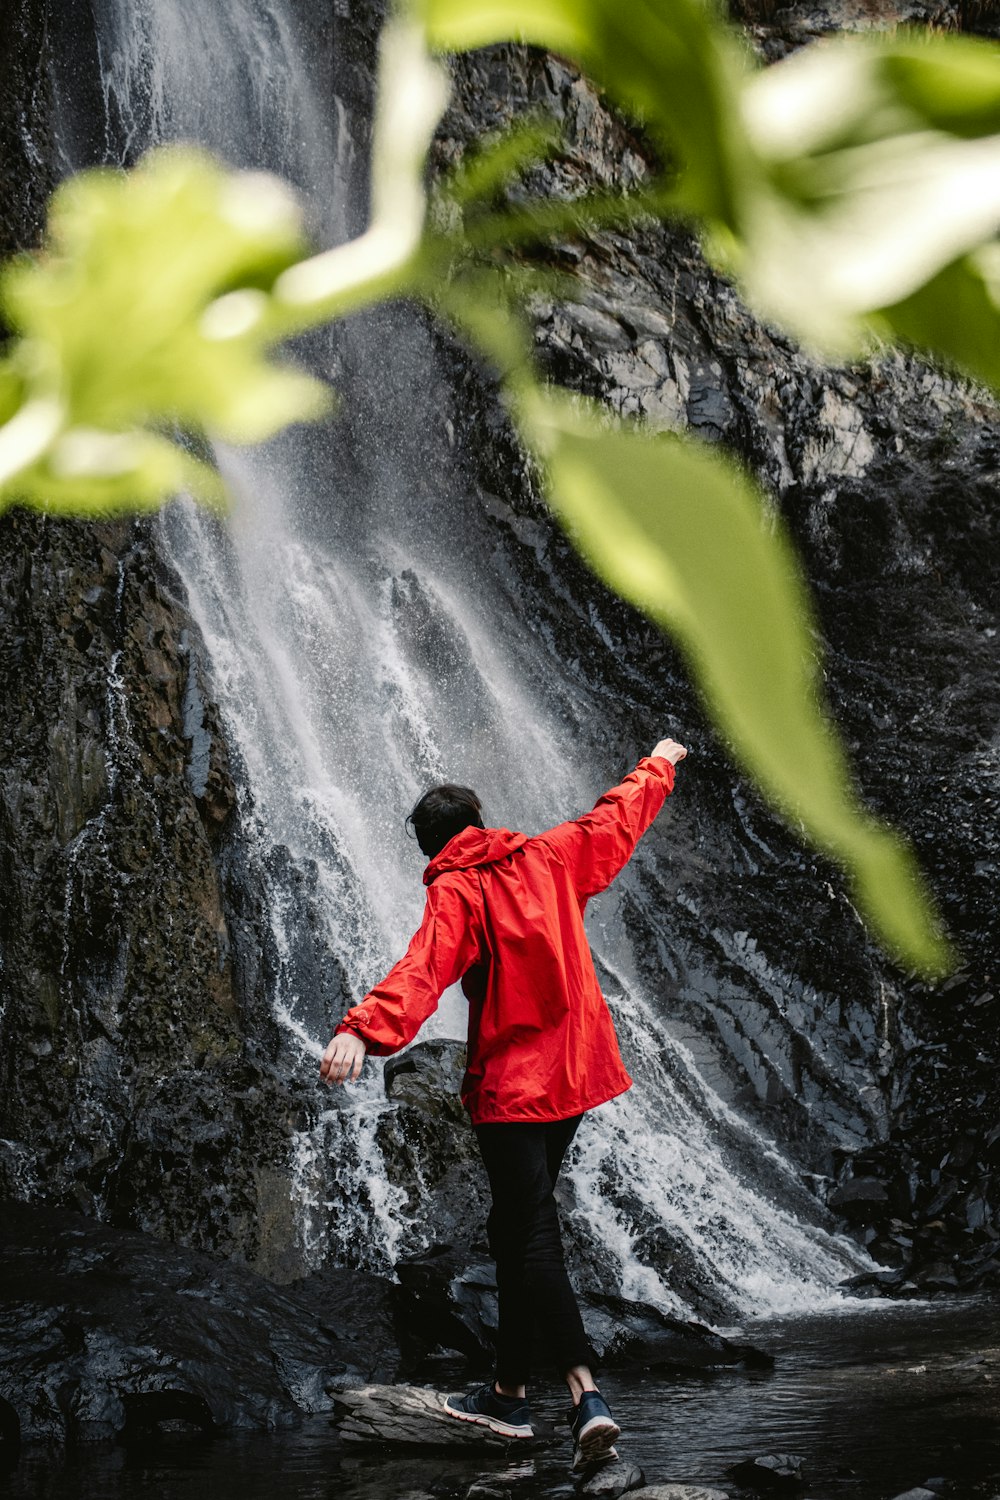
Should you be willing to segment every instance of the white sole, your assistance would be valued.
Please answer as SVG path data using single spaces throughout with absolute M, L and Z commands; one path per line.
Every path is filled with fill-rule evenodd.
M 620 1427 L 612 1420 L 597 1415 L 587 1423 L 576 1436 L 576 1444 L 585 1461 L 591 1461 L 607 1453 L 621 1433 Z
M 531 1425 L 516 1425 L 505 1423 L 500 1419 L 490 1417 L 485 1414 L 477 1414 L 461 1412 L 445 1403 L 443 1409 L 449 1415 L 461 1421 L 470 1422 L 475 1425 L 484 1426 L 498 1435 L 515 1439 L 531 1439 L 534 1435 Z
M 597 1465 L 616 1462 L 620 1459 L 617 1450 L 614 1446 L 610 1446 L 601 1453 L 587 1457 L 579 1447 L 575 1447 L 572 1468 L 575 1473 L 587 1469 L 592 1469 Z

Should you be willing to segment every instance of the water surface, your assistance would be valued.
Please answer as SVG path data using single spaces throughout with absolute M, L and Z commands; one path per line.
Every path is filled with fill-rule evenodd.
M 929 1478 L 948 1477 L 953 1498 L 994 1493 L 981 1485 L 993 1474 L 1000 1494 L 1000 1302 L 979 1299 L 914 1305 L 869 1305 L 850 1313 L 745 1325 L 738 1332 L 777 1355 L 773 1373 L 715 1373 L 700 1378 L 609 1375 L 603 1385 L 625 1430 L 620 1447 L 623 1458 L 641 1466 L 649 1484 L 671 1479 L 736 1489 L 726 1469 L 744 1458 L 774 1451 L 801 1454 L 807 1474 L 805 1500 L 885 1500 Z M 560 1434 L 555 1443 L 449 1457 L 347 1449 L 327 1416 L 311 1418 L 294 1432 L 241 1434 L 195 1440 L 178 1432 L 140 1445 L 93 1445 L 59 1456 L 40 1447 L 28 1448 L 7 1483 L 13 1500 L 124 1500 L 155 1495 L 160 1500 L 316 1500 L 417 1500 L 418 1496 L 462 1495 L 476 1477 L 509 1486 L 513 1500 L 540 1500 L 569 1485 L 569 1443 L 562 1440 L 564 1402 L 552 1386 L 534 1401 L 535 1416 Z

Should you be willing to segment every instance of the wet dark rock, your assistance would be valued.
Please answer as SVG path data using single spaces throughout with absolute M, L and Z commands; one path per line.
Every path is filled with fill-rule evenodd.
M 394 1107 L 378 1121 L 378 1142 L 388 1180 L 404 1199 L 406 1214 L 414 1226 L 411 1241 L 404 1240 L 399 1251 L 404 1262 L 416 1251 L 423 1258 L 428 1238 L 452 1248 L 467 1263 L 482 1260 L 487 1253 L 485 1221 L 489 1202 L 488 1183 L 467 1114 L 460 1102 L 459 1089 L 464 1070 L 465 1049 L 461 1042 L 442 1040 L 415 1043 L 400 1056 L 387 1060 L 386 1091 Z
M 879 1223 L 889 1217 L 890 1211 L 889 1197 L 884 1184 L 875 1178 L 856 1177 L 849 1180 L 833 1191 L 828 1200 L 828 1206 L 853 1223 Z
M 769 1368 L 775 1363 L 770 1355 L 750 1345 L 733 1342 L 697 1323 L 673 1319 L 653 1307 L 608 1294 L 585 1294 L 583 1300 L 585 1321 L 591 1341 L 602 1364 L 617 1368 L 680 1369 L 692 1370 L 718 1367 Z
M 642 1488 L 646 1482 L 645 1476 L 641 1468 L 628 1462 L 621 1456 L 620 1449 L 618 1462 L 603 1463 L 584 1478 L 577 1488 L 580 1495 L 606 1497 L 606 1500 L 618 1500 L 623 1494 Z
M 938 1500 L 938 1492 L 922 1486 L 919 1486 L 894 1497 L 894 1500 Z
M 465 1124 L 467 1118 L 459 1096 L 466 1064 L 466 1049 L 463 1043 L 447 1039 L 435 1039 L 416 1044 L 405 1051 L 387 1059 L 384 1070 L 384 1086 L 388 1098 Z
M 4 259 L 39 240 L 48 198 L 56 179 L 52 136 L 51 89 L 45 66 L 48 8 L 44 0 L 9 0 L 0 11 L 0 258 Z
M 312 1310 L 312 1322 L 318 1331 L 333 1341 L 350 1371 L 360 1379 L 376 1382 L 393 1380 L 401 1365 L 395 1299 L 397 1288 L 391 1280 L 364 1271 L 329 1266 L 287 1286 L 287 1293 L 307 1302 Z
M 739 1483 L 762 1495 L 795 1494 L 805 1485 L 804 1460 L 797 1455 L 777 1454 L 749 1459 L 731 1467 L 729 1471 Z
M 959 1278 L 953 1265 L 945 1262 L 934 1262 L 917 1268 L 911 1274 L 911 1279 L 921 1288 L 931 1290 L 956 1290 L 959 1285 Z
M 186 1390 L 160 1390 L 125 1393 L 122 1397 L 124 1421 L 116 1436 L 124 1443 L 143 1443 L 154 1437 L 168 1432 L 209 1435 L 216 1430 L 216 1423 L 207 1401 L 201 1396 Z
M 855 1295 L 882 1296 L 889 1294 L 900 1297 L 920 1295 L 920 1289 L 915 1282 L 910 1279 L 904 1269 L 878 1272 L 866 1272 L 844 1280 L 840 1284 L 845 1290 L 849 1290 Z
M 463 1250 L 440 1245 L 421 1255 L 397 1262 L 396 1271 L 401 1284 L 395 1300 L 406 1360 L 419 1362 L 435 1343 L 458 1350 L 475 1363 L 488 1364 L 492 1357 L 496 1324 L 496 1285 L 493 1264 L 483 1261 L 469 1263 Z M 700 1324 L 673 1319 L 653 1307 L 609 1294 L 584 1293 L 579 1294 L 585 1325 L 596 1356 L 602 1367 L 631 1369 L 692 1370 L 719 1368 L 769 1368 L 774 1359 L 754 1346 L 732 1342 Z M 541 1368 L 546 1365 L 546 1351 L 540 1344 L 535 1353 Z
M 496 1325 L 496 1282 L 493 1264 L 481 1261 L 469 1265 L 466 1252 L 447 1245 L 435 1245 L 421 1255 L 397 1260 L 396 1272 L 400 1285 L 396 1293 L 397 1316 L 403 1335 L 403 1352 L 409 1362 L 440 1346 L 455 1349 L 475 1363 L 489 1362 L 493 1354 Z
M 15 1466 L 19 1459 L 21 1448 L 21 1420 L 15 1407 L 0 1397 L 0 1474 Z
M 702 1486 L 679 1483 L 664 1483 L 648 1486 L 632 1492 L 634 1500 L 729 1500 L 728 1492 Z
M 380 1292 L 374 1278 L 347 1272 L 354 1286 L 338 1288 L 341 1302 L 355 1307 L 351 1327 L 326 1323 L 319 1288 L 279 1289 L 244 1266 L 167 1244 L 149 1235 L 114 1230 L 83 1217 L 51 1209 L 6 1204 L 0 1254 L 0 1427 L 4 1445 L 16 1439 L 85 1440 L 115 1437 L 135 1441 L 154 1431 L 212 1432 L 235 1428 L 273 1429 L 297 1425 L 302 1415 L 331 1409 L 326 1387 L 336 1377 L 395 1361 L 386 1324 L 370 1311 Z

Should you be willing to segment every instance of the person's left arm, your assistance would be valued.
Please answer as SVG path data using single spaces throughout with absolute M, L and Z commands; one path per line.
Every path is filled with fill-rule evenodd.
M 442 992 L 462 976 L 479 955 L 480 945 L 478 915 L 454 882 L 443 877 L 429 887 L 422 922 L 403 956 L 378 985 L 344 1016 L 324 1054 L 319 1074 L 327 1082 L 343 1082 L 357 1077 L 366 1051 L 376 1055 L 390 1055 L 409 1043 L 436 1008 Z

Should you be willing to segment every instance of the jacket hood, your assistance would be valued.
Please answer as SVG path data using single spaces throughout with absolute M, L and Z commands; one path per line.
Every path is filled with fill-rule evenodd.
M 527 836 L 501 828 L 482 828 L 470 826 L 454 836 L 428 864 L 423 875 L 423 883 L 428 886 L 440 875 L 449 871 L 471 868 L 500 861 L 527 843 Z

